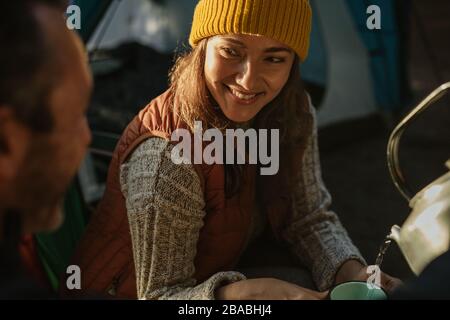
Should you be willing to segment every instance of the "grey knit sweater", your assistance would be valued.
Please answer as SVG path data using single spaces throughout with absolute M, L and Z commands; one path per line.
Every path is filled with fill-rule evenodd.
M 214 290 L 224 282 L 232 282 L 245 279 L 245 275 L 231 271 L 217 273 L 202 283 L 197 283 L 193 277 L 195 270 L 194 261 L 199 233 L 203 225 L 205 201 L 199 178 L 192 165 L 175 165 L 170 156 L 173 145 L 160 138 L 152 138 L 141 143 L 128 160 L 121 167 L 120 177 L 121 187 L 125 198 L 132 240 L 137 282 L 137 295 L 139 299 L 214 299 Z M 328 209 L 331 202 L 331 198 L 322 181 L 319 161 L 317 139 L 317 128 L 315 124 L 313 134 L 310 138 L 304 160 L 298 169 L 301 173 L 293 197 L 293 215 L 288 227 L 284 232 L 283 238 L 290 246 L 294 254 L 311 270 L 313 278 L 319 290 L 324 290 L 332 286 L 337 269 L 347 260 L 355 259 L 365 263 L 358 250 L 353 244 L 335 213 Z M 248 240 L 253 239 L 260 231 L 262 218 L 256 215 Z

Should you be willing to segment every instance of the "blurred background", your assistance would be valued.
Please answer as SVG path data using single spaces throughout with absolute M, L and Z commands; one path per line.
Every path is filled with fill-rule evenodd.
M 299 67 L 306 86 L 318 111 L 321 158 L 323 178 L 333 198 L 332 209 L 337 212 L 353 240 L 369 263 L 374 263 L 378 249 L 393 224 L 401 225 L 410 212 L 410 208 L 392 183 L 386 162 L 386 148 L 390 132 L 402 117 L 439 85 L 450 80 L 450 0 L 309 0 L 314 11 L 311 47 L 308 59 Z M 95 90 L 89 112 L 89 121 L 94 134 L 92 147 L 67 198 L 65 224 L 57 233 L 37 236 L 39 253 L 55 286 L 58 278 L 95 205 L 102 195 L 109 161 L 116 142 L 124 128 L 143 106 L 167 89 L 169 71 L 176 55 L 188 49 L 188 38 L 192 16 L 197 0 L 79 0 L 71 2 L 80 6 L 82 16 L 80 33 L 87 44 L 95 80 Z M 400 146 L 400 162 L 408 182 L 415 193 L 447 171 L 443 163 L 450 158 L 450 98 L 444 98 L 429 109 L 406 131 Z M 383 270 L 404 280 L 413 275 L 395 244 L 385 256 Z M 381 30 L 368 30 L 366 8 L 374 3 L 381 8 Z

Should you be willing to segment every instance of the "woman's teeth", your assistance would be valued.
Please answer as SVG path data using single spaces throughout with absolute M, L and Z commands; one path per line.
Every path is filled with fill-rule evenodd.
M 257 94 L 249 95 L 243 94 L 237 91 L 230 88 L 230 89 L 232 93 L 232 94 L 241 99 L 245 100 L 249 100 L 254 98 Z

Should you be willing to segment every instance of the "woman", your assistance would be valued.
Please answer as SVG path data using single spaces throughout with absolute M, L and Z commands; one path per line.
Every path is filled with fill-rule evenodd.
M 298 64 L 307 57 L 312 12 L 307 0 L 266 1 L 262 0 L 200 0 L 196 8 L 190 38 L 193 50 L 178 59 L 170 75 L 170 89 L 146 106 L 126 129 L 116 149 L 110 168 L 106 192 L 74 259 L 83 271 L 83 288 L 108 292 L 119 297 L 136 297 L 144 299 L 322 299 L 333 284 L 353 279 L 367 279 L 366 264 L 334 213 L 328 210 L 330 197 L 322 182 L 317 151 L 317 131 L 314 110 L 301 84 Z M 279 130 L 279 140 L 270 139 L 265 146 L 279 145 L 279 170 L 273 175 L 260 175 L 263 164 L 205 163 L 179 163 L 173 159 L 175 144 L 170 138 L 177 129 L 185 129 L 194 134 L 196 121 L 201 121 L 203 130 L 214 128 L 223 133 L 228 128 Z M 273 251 L 289 249 L 311 273 L 315 285 L 308 284 L 300 265 L 280 275 L 263 274 L 244 261 L 253 260 L 244 251 L 264 239 L 277 246 Z M 396 283 L 396 279 L 383 274 L 383 283 L 388 287 Z M 263 140 L 259 140 L 258 148 L 264 147 Z M 243 150 L 231 149 L 238 154 Z M 234 271 L 238 266 L 242 272 Z

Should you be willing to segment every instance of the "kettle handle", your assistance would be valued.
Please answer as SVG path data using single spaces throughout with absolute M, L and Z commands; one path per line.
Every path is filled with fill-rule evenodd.
M 443 84 L 436 89 L 422 101 L 410 112 L 403 118 L 393 131 L 390 136 L 387 147 L 387 159 L 389 171 L 392 179 L 395 185 L 404 198 L 409 202 L 413 194 L 407 184 L 399 164 L 398 150 L 400 139 L 404 131 L 411 121 L 413 121 L 418 115 L 443 96 L 450 90 L 450 82 L 448 82 Z

